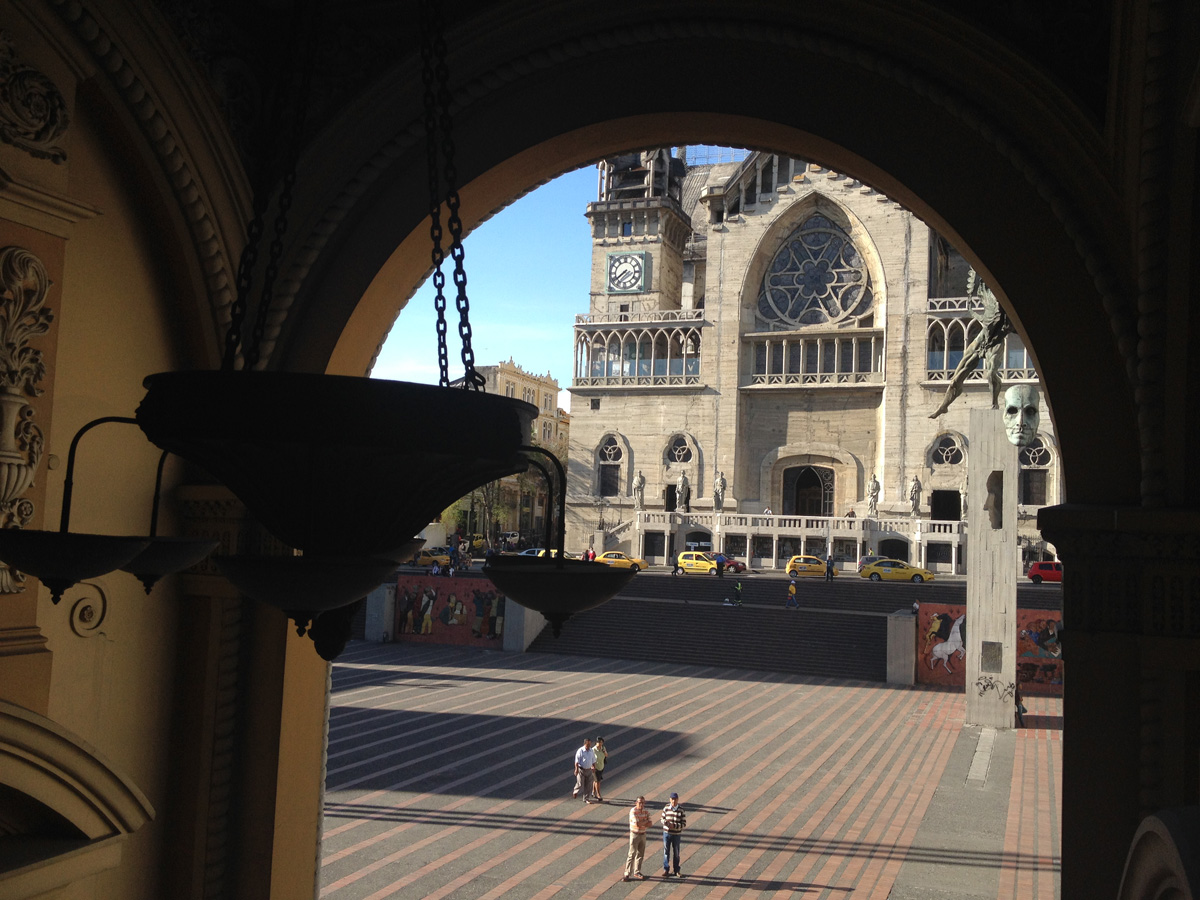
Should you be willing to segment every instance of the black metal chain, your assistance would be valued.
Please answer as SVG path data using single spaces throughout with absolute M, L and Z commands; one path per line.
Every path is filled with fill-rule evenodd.
M 257 260 L 258 246 L 262 238 L 266 201 L 266 189 L 256 191 L 253 216 L 248 226 L 246 243 L 243 247 L 238 267 L 235 298 L 230 308 L 230 322 L 226 330 L 222 370 L 231 372 L 235 366 L 237 354 L 241 341 L 241 329 L 247 306 L 247 301 L 253 280 L 253 273 Z
M 422 56 L 425 91 L 425 121 L 428 151 L 431 198 L 431 236 L 433 240 L 434 285 L 436 290 L 435 307 L 437 311 L 438 348 L 441 386 L 449 386 L 445 314 L 444 275 L 441 268 L 444 256 L 441 246 L 442 231 L 440 221 L 440 184 L 436 146 L 436 126 L 440 126 L 444 164 L 445 200 L 448 212 L 447 226 L 451 235 L 451 255 L 454 261 L 453 279 L 456 287 L 456 304 L 459 314 L 459 334 L 462 344 L 461 357 L 464 367 L 463 388 L 482 391 L 485 379 L 476 371 L 471 343 L 472 333 L 469 318 L 469 301 L 466 289 L 465 252 L 462 242 L 462 224 L 459 212 L 460 200 L 456 186 L 455 147 L 452 136 L 451 99 L 448 84 L 447 54 L 440 0 L 427 0 L 422 6 L 423 30 Z
M 444 60 L 445 50 L 439 4 L 433 0 L 422 4 L 422 78 L 424 86 L 424 121 L 426 136 L 427 161 L 430 203 L 430 234 L 432 242 L 431 257 L 434 269 L 432 279 L 435 290 L 436 329 L 440 380 L 438 386 L 449 387 L 447 339 L 447 327 L 445 318 L 446 300 L 444 293 L 445 277 L 442 267 L 445 256 L 442 246 L 441 204 L 442 198 L 437 139 L 438 124 L 436 107 L 437 101 L 435 89 L 435 54 Z M 436 47 L 440 43 L 440 53 Z
M 242 327 L 247 308 L 264 227 L 264 221 L 272 187 L 275 177 L 284 107 L 281 101 L 270 106 L 270 119 L 265 128 L 266 140 L 262 142 L 261 154 L 252 185 L 253 197 L 253 209 L 238 267 L 235 298 L 230 308 L 230 322 L 226 331 L 222 370 L 233 371 L 242 339 Z
M 274 222 L 274 237 L 271 244 L 250 345 L 246 351 L 245 366 L 249 371 L 257 367 L 273 297 L 274 284 L 277 278 L 284 247 L 284 240 L 289 226 L 288 215 L 292 206 L 296 173 L 307 115 L 317 43 L 316 0 L 309 0 L 298 13 L 299 23 L 293 38 L 299 57 L 294 66 L 300 73 L 300 85 L 295 94 L 296 99 L 290 138 L 287 147 L 288 156 Z

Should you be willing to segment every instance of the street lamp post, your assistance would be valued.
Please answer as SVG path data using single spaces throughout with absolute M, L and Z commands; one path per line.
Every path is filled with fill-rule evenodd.
M 605 531 L 605 511 L 610 504 L 605 498 L 601 498 L 596 501 L 596 505 L 598 514 L 598 519 L 597 530 L 602 532 Z

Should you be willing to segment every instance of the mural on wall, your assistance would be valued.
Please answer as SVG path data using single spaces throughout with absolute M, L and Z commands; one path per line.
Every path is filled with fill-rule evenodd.
M 918 683 L 961 686 L 965 685 L 965 665 L 966 611 L 965 606 L 949 606 L 938 604 L 922 604 L 918 613 Z
M 461 576 L 452 577 L 421 574 L 409 575 L 400 574 L 396 585 L 394 639 L 454 644 L 484 644 L 502 638 L 507 598 L 485 578 Z
M 1018 610 L 1017 673 L 1023 690 L 1033 686 L 1031 693 L 1046 692 L 1061 693 L 1063 681 L 1063 664 L 1060 631 L 1062 626 L 1060 613 L 1041 610 Z
M 966 634 L 969 617 L 965 605 L 922 603 L 918 611 L 917 648 L 917 683 L 924 684 L 965 687 Z M 1062 650 L 1060 641 L 1061 613 L 1047 610 L 1017 609 L 1017 675 L 1023 692 L 1060 695 L 1062 690 L 1063 676 Z

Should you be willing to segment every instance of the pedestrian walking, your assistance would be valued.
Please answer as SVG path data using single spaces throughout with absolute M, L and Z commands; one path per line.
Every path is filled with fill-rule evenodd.
M 825 581 L 832 581 L 834 576 L 834 560 L 830 552 L 827 556 L 826 560 Z
M 599 801 L 603 801 L 601 783 L 603 779 L 603 774 L 609 755 L 610 755 L 604 741 L 603 737 L 597 737 L 593 750 L 595 757 L 594 769 L 595 779 L 593 791 L 593 796 Z
M 686 826 L 686 816 L 681 806 L 676 792 L 671 792 L 670 801 L 663 809 L 660 816 L 663 830 L 663 845 L 664 849 L 663 868 L 663 878 L 673 875 L 677 877 L 684 877 L 680 867 L 681 839 L 683 830 Z M 673 856 L 673 874 L 671 866 Z
M 649 812 L 645 808 L 645 797 L 639 795 L 629 813 L 629 848 L 623 877 L 623 881 L 638 880 L 644 880 L 646 876 L 641 871 L 645 854 L 646 842 L 646 836 L 651 823 Z
M 715 556 L 716 568 L 716 573 L 717 577 L 723 577 L 725 567 L 727 563 L 727 558 L 723 553 L 719 552 Z
M 582 747 L 576 751 L 574 759 L 574 771 L 576 783 L 571 797 L 578 798 L 582 793 L 583 803 L 590 803 L 594 782 L 594 774 L 595 755 L 590 738 L 585 738 Z
M 792 579 L 789 584 L 787 591 L 787 600 L 784 608 L 792 609 L 793 608 L 799 609 L 799 604 L 797 598 L 797 589 L 795 579 Z

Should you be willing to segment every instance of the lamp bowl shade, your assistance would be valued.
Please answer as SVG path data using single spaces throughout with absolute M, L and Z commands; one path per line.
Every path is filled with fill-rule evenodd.
M 383 380 L 306 373 L 195 371 L 159 373 L 145 378 L 146 395 L 135 414 L 139 425 L 152 443 L 201 466 L 229 488 L 265 528 L 287 545 L 324 556 L 389 557 L 456 499 L 493 480 L 525 470 L 527 463 L 518 450 L 527 440 L 538 408 L 524 401 L 472 391 Z
M 123 570 L 133 574 L 141 580 L 148 594 L 160 577 L 178 572 L 197 564 L 218 547 L 220 541 L 191 539 L 179 537 L 157 537 L 149 538 L 149 545 L 128 562 L 119 567 Z
M 399 566 L 391 559 L 356 557 L 288 556 L 262 557 L 217 556 L 214 561 L 222 574 L 244 595 L 284 611 L 298 622 L 305 621 L 322 612 L 349 605 L 364 597 L 388 578 Z
M 12 568 L 36 577 L 50 589 L 53 603 L 57 603 L 65 590 L 82 580 L 107 574 L 127 563 L 148 546 L 150 539 L 146 537 L 115 536 L 65 532 L 15 529 L 0 529 L 0 560 Z
M 560 632 L 562 625 L 571 615 L 599 606 L 612 598 L 636 575 L 636 570 L 611 567 L 602 563 L 553 557 L 492 556 L 485 565 L 484 572 L 498 589 L 519 605 L 541 613 L 551 624 L 556 637 Z

